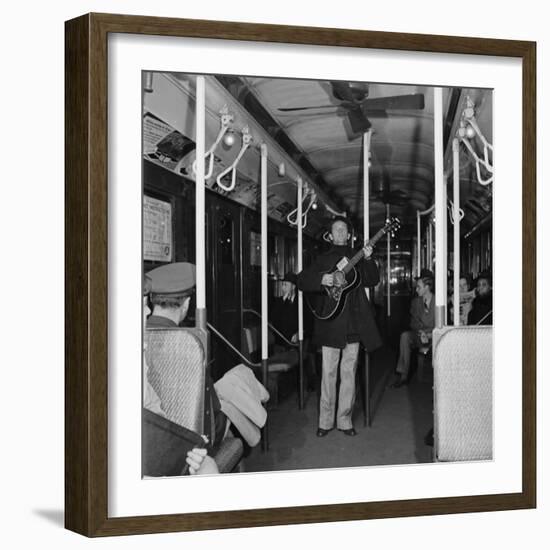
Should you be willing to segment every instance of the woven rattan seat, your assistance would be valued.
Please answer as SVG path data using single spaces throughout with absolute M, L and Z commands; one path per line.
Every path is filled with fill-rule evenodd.
M 492 458 L 492 398 L 493 338 L 492 327 L 452 327 L 434 331 L 434 449 L 436 460 L 443 461 L 482 460 Z

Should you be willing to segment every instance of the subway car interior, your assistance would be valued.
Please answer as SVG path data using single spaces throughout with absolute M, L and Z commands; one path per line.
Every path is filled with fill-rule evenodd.
M 492 459 L 492 301 L 487 307 L 492 285 L 493 121 L 491 89 L 440 88 L 414 84 L 318 81 L 234 75 L 143 72 L 143 278 L 166 264 L 184 262 L 196 266 L 196 290 L 192 293 L 186 318 L 176 328 L 194 341 L 178 340 L 166 346 L 162 329 L 145 329 L 152 336 L 147 350 L 150 381 L 162 402 L 172 400 L 180 413 L 164 411 L 169 420 L 212 439 L 215 425 L 203 410 L 209 408 L 206 376 L 228 417 L 221 444 L 212 452 L 220 472 L 257 472 Z M 350 272 L 359 273 L 360 264 L 374 261 L 379 281 L 359 290 L 370 304 L 381 344 L 370 351 L 360 342 L 354 370 L 350 429 L 319 430 L 320 404 L 324 395 L 324 346 L 314 337 L 320 323 L 329 323 L 352 307 L 356 290 L 347 293 Z M 301 275 L 330 249 L 335 220 L 345 220 L 346 243 L 358 255 L 357 272 L 347 257 L 329 272 L 344 275 L 342 293 L 331 294 L 326 284 L 318 292 L 302 291 Z M 220 388 L 237 367 L 254 375 L 265 414 L 247 416 L 254 426 L 245 429 L 224 409 L 226 396 Z M 425 332 L 412 323 L 416 300 L 429 287 L 432 324 Z M 340 308 L 324 320 L 315 302 L 330 295 Z M 274 312 L 289 297 L 294 307 L 285 316 Z M 406 372 L 397 370 L 403 353 L 409 353 Z M 472 316 L 484 297 L 483 315 Z M 341 389 L 342 376 L 338 370 L 335 384 Z

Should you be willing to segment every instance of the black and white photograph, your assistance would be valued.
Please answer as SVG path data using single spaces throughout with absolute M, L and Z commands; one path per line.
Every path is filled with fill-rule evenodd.
M 151 69 L 142 71 L 142 222 L 143 340 L 142 477 L 149 478 L 405 465 L 489 461 L 493 459 L 494 414 L 493 285 L 500 275 L 493 270 L 494 112 L 492 89 L 427 85 L 413 82 L 382 82 L 304 79 L 246 75 L 169 72 Z

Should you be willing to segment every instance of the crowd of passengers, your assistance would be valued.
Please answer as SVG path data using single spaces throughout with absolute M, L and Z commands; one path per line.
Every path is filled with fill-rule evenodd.
M 435 324 L 434 276 L 430 270 L 423 269 L 417 278 L 415 287 L 416 295 L 411 302 L 410 311 L 410 329 L 401 333 L 399 355 L 396 368 L 396 379 L 392 385 L 395 389 L 407 384 L 410 374 L 411 350 L 431 346 L 432 334 Z M 493 306 L 492 291 L 492 276 L 487 272 L 481 272 L 476 280 L 475 289 L 470 276 L 462 275 L 459 280 L 459 313 L 460 325 L 492 325 L 492 310 Z M 451 277 L 448 282 L 448 324 L 453 324 L 453 286 Z
M 240 365 L 215 385 L 207 373 L 205 382 L 206 390 L 205 406 L 211 419 L 210 437 L 203 436 L 206 443 L 187 452 L 185 469 L 190 475 L 220 473 L 214 457 L 225 438 L 229 436 L 231 422 L 250 446 L 256 445 L 260 438 L 260 429 L 265 422 L 267 414 L 263 406 L 270 396 L 247 367 Z M 356 340 L 352 334 L 343 334 L 344 352 L 340 360 L 341 345 L 336 341 L 334 349 L 339 353 L 332 358 L 327 342 L 338 334 L 334 331 L 321 335 L 323 354 L 323 369 L 319 426 L 316 436 L 323 437 L 331 430 L 336 415 L 339 429 L 347 435 L 356 435 L 351 419 L 355 392 L 355 373 L 358 343 L 363 340 L 361 327 L 358 322 Z M 162 265 L 147 273 L 144 280 L 143 313 L 144 329 L 178 327 L 187 316 L 191 296 L 195 290 L 195 265 L 184 262 Z M 398 388 L 408 383 L 412 350 L 430 346 L 435 322 L 434 277 L 431 271 L 423 270 L 415 282 L 416 295 L 411 302 L 409 329 L 401 334 L 395 381 L 391 387 Z M 298 328 L 296 290 L 297 284 L 305 291 L 310 283 L 318 285 L 316 270 L 320 267 L 315 264 L 309 270 L 298 274 L 287 273 L 282 282 L 282 295 L 270 303 L 270 320 L 289 342 L 296 342 Z M 460 277 L 460 325 L 492 325 L 492 280 L 489 273 L 480 273 L 474 287 L 467 276 Z M 149 378 L 149 366 L 144 352 L 143 387 L 143 406 L 155 414 L 166 417 L 163 405 Z M 315 374 L 313 346 L 306 348 L 305 361 L 308 389 L 313 389 Z M 335 223 L 332 227 L 337 249 L 347 244 L 348 225 Z M 372 253 L 370 247 L 366 251 L 366 266 L 371 270 L 364 273 L 366 287 L 379 277 L 374 262 L 368 259 Z M 381 342 L 379 337 L 373 342 L 374 317 L 368 308 L 371 328 L 367 335 L 369 349 L 378 347 Z M 341 380 L 339 396 L 335 394 L 336 373 L 339 367 Z M 357 303 L 365 302 L 370 307 L 362 291 L 356 294 Z M 221 388 L 232 397 L 226 401 L 217 395 Z M 453 300 L 450 294 L 448 308 L 450 321 L 453 313 Z M 343 319 L 344 326 L 350 331 L 350 321 Z M 351 351 L 347 361 L 345 351 L 349 347 Z M 349 377 L 344 367 L 348 362 Z M 340 229 L 344 237 L 338 241 Z M 145 349 L 148 341 L 146 336 L 144 342 Z M 350 312 L 355 311 L 351 303 Z

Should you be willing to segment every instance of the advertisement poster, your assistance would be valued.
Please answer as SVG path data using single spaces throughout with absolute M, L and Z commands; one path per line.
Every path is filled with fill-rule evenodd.
M 170 203 L 158 200 L 148 196 L 144 195 L 143 210 L 143 233 L 144 259 L 157 262 L 169 262 L 173 261 L 172 254 L 172 208 Z

